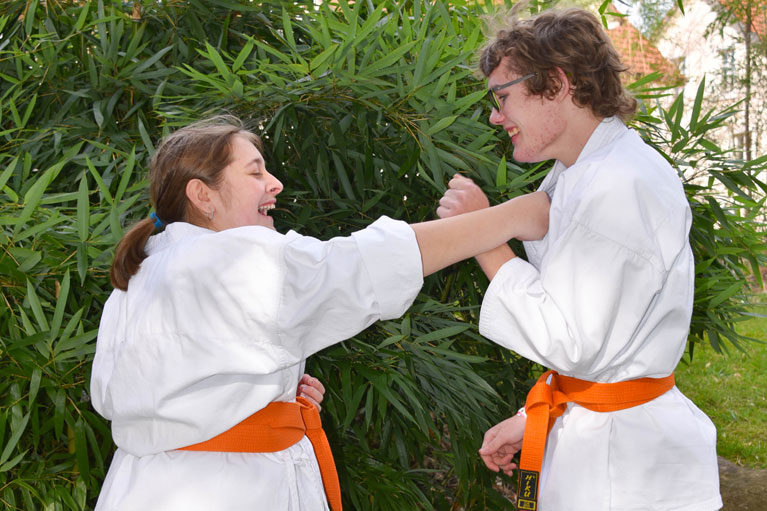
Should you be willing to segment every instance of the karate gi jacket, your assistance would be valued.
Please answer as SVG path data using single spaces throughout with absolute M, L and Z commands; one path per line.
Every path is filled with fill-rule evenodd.
M 678 175 L 662 157 L 616 117 L 601 121 L 571 168 L 557 161 L 539 188 L 551 196 L 549 230 L 543 240 L 524 243 L 529 262 L 516 257 L 505 264 L 492 280 L 481 307 L 480 332 L 494 341 L 561 374 L 595 382 L 615 382 L 644 377 L 664 377 L 673 372 L 685 349 L 693 303 L 694 263 L 688 239 L 692 215 Z M 539 511 L 709 511 L 721 508 L 713 423 L 675 387 L 647 404 L 615 412 L 597 413 L 571 403 L 549 435 L 542 468 L 539 503 Z
M 175 450 L 217 436 L 274 401 L 294 401 L 306 358 L 317 351 L 353 336 L 377 320 L 399 317 L 408 309 L 422 285 L 422 265 L 414 231 L 406 224 L 383 217 L 367 228 L 348 236 L 322 241 L 290 232 L 284 235 L 262 226 L 243 227 L 216 232 L 182 222 L 169 224 L 163 232 L 151 237 L 146 247 L 148 255 L 125 291 L 115 290 L 106 302 L 101 321 L 91 379 L 91 400 L 97 411 L 111 422 L 116 451 L 96 506 L 97 511 L 320 511 L 328 508 L 314 451 L 307 437 L 288 449 L 273 453 L 233 453 L 181 451 Z

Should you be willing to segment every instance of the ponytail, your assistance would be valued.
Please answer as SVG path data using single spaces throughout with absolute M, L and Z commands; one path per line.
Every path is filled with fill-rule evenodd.
M 110 279 L 114 288 L 127 291 L 129 279 L 137 272 L 142 262 L 147 256 L 145 250 L 145 246 L 148 239 L 155 231 L 156 227 L 154 221 L 150 218 L 145 218 L 134 225 L 123 237 L 118 244 L 116 250 L 115 255 L 110 272 Z

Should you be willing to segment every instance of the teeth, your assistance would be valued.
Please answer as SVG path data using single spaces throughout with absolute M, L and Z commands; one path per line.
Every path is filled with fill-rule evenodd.
M 262 206 L 261 205 L 258 209 L 259 211 L 263 211 L 264 212 L 275 208 L 275 204 L 274 203 L 266 205 Z
M 513 128 L 509 130 L 508 131 L 509 136 L 513 136 L 519 133 L 519 129 L 517 128 Z

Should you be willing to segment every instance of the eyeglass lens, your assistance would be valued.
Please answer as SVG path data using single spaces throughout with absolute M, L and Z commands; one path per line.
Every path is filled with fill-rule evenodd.
M 500 105 L 497 97 L 494 91 L 490 90 L 488 90 L 486 96 L 487 101 L 489 106 L 490 106 L 491 110 L 494 109 L 500 111 Z

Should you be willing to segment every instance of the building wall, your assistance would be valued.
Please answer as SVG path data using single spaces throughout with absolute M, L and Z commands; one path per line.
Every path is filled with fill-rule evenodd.
M 735 25 L 726 26 L 722 31 L 708 29 L 718 16 L 707 0 L 691 0 L 685 2 L 685 15 L 677 9 L 670 15 L 665 33 L 656 46 L 664 56 L 678 65 L 680 70 L 687 78 L 687 84 L 679 91 L 684 90 L 686 105 L 694 100 L 699 84 L 705 75 L 706 81 L 705 106 L 724 108 L 746 97 L 745 87 L 741 83 L 744 77 L 745 46 L 742 40 L 742 27 Z M 765 110 L 763 100 L 764 93 L 759 93 L 765 86 L 756 75 L 752 78 L 752 93 L 750 118 L 752 158 L 762 155 L 767 144 L 765 133 Z M 717 143 L 726 148 L 743 148 L 745 140 L 745 117 L 742 111 L 729 121 L 727 128 L 716 133 Z M 759 62 L 755 62 L 754 67 L 759 66 Z

